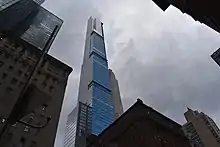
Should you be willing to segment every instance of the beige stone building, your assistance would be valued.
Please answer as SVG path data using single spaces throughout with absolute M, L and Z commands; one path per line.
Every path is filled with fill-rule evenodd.
M 69 74 L 72 72 L 72 68 L 51 56 L 46 54 L 34 75 L 31 79 L 31 83 L 24 96 L 28 102 L 23 105 L 25 113 L 24 117 L 18 122 L 13 124 L 5 136 L 5 140 L 4 147 L 53 147 L 60 115 L 62 105 Z M 12 39 L 4 34 L 0 34 L 0 119 L 0 129 L 1 131 L 5 123 L 5 119 L 8 117 L 13 107 L 16 102 L 21 91 L 30 76 L 33 69 L 41 54 L 42 51 L 24 42 Z
M 194 146 L 199 147 L 220 147 L 220 131 L 219 129 L 213 120 L 207 115 L 202 112 L 194 111 L 193 110 L 188 108 L 187 112 L 184 113 L 187 123 L 183 125 L 183 127 L 182 128 L 185 134 Z

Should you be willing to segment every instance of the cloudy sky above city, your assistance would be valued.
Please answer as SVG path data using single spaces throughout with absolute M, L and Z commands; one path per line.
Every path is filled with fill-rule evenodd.
M 82 62 L 83 53 L 87 19 L 91 16 L 99 18 L 104 24 L 104 29 L 106 46 L 109 65 L 115 73 L 119 83 L 124 108 L 127 109 L 135 102 L 137 98 L 141 98 L 145 103 L 171 118 L 181 124 L 185 122 L 183 114 L 188 107 L 202 111 L 210 115 L 220 126 L 220 109 L 219 105 L 220 101 L 220 68 L 209 56 L 220 47 L 220 35 L 206 26 L 194 21 L 191 17 L 181 13 L 179 10 L 171 6 L 165 13 L 150 0 L 53 0 L 46 0 L 44 6 L 64 20 L 64 24 L 52 47 L 50 54 L 51 54 L 69 65 L 74 69 L 69 79 L 59 125 L 55 147 L 62 147 L 66 120 L 68 113 L 72 110 L 76 103 L 79 83 L 80 69 Z

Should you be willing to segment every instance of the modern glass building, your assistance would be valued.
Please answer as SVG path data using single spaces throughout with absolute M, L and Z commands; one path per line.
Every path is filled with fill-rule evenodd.
M 12 34 L 17 38 L 19 37 L 25 41 L 41 50 L 44 48 L 52 33 L 55 29 L 55 31 L 53 38 L 51 39 L 47 50 L 49 50 L 50 47 L 61 27 L 63 22 L 62 20 L 44 8 L 40 6 L 36 12 L 34 12 L 23 21 L 21 22 L 19 26 L 12 30 Z
M 36 11 L 40 5 L 41 3 L 42 5 L 43 1 L 25 0 L 1 0 L 0 3 L 0 30 L 2 31 L 6 31 L 10 30 L 20 23 L 21 22 L 34 11 Z M 11 19 L 12 18 L 14 19 Z
M 77 146 L 81 147 L 86 146 L 86 136 L 90 134 L 91 134 L 92 130 L 92 109 L 90 106 L 83 103 L 79 102 L 77 107 L 75 107 L 73 111 L 68 115 L 68 120 L 67 120 L 65 136 L 64 141 L 64 147 L 72 147 Z
M 39 5 L 45 1 L 43 0 L 4 0 L 0 2 L 0 31 L 3 32 L 7 32 L 10 36 L 15 38 L 19 38 L 33 46 L 36 47 L 41 50 L 44 48 L 52 33 L 55 29 L 55 32 L 47 47 L 47 51 L 48 51 L 63 22 L 62 20 Z M 13 18 L 14 19 L 9 19 L 9 18 Z
M 76 134 L 68 136 L 68 132 L 65 136 L 65 143 L 64 147 L 81 147 L 85 146 L 86 142 L 86 137 L 90 134 L 98 135 L 106 128 L 115 120 L 115 109 L 114 104 L 111 87 L 110 73 L 109 72 L 105 46 L 104 39 L 103 26 L 102 22 L 97 19 L 91 17 L 88 22 L 85 45 L 84 56 L 83 63 L 81 69 L 81 73 L 79 89 L 78 98 L 78 103 L 76 107 L 73 111 L 77 111 L 76 115 L 72 116 L 73 112 L 71 112 L 68 118 L 67 124 L 67 128 L 69 128 L 70 121 L 75 122 Z M 82 104 L 83 107 L 89 110 L 85 112 L 82 108 Z M 71 117 L 77 118 L 77 121 L 71 121 L 76 120 Z M 86 123 L 86 124 L 83 128 L 82 126 Z M 83 113 L 86 117 L 82 116 Z
M 108 65 L 106 54 L 103 29 L 102 24 L 100 21 L 91 17 L 88 22 L 85 47 L 83 65 L 82 64 L 80 84 L 79 90 L 78 101 L 91 106 L 92 108 L 92 133 L 97 135 L 104 130 L 107 126 L 113 122 L 114 118 L 114 109 L 112 96 L 112 92 L 110 87 L 110 83 Z

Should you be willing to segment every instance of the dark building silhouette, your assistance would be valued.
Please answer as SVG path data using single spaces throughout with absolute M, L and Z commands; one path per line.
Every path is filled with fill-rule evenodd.
M 217 0 L 152 0 L 164 11 L 171 5 L 175 6 L 176 7 L 184 13 L 186 13 L 194 18 L 194 20 L 199 21 L 205 24 L 218 32 L 220 32 L 220 15 L 219 6 L 220 2 Z
M 190 147 L 190 145 L 181 128 L 182 126 L 151 108 L 145 105 L 142 101 L 138 99 L 136 103 L 132 106 L 113 123 L 106 129 L 100 134 L 96 137 L 92 136 L 87 138 L 88 147 L 149 147 Z
M 34 75 L 31 75 L 31 71 L 41 54 L 41 50 L 27 44 L 20 43 L 11 39 L 10 37 L 0 34 L 0 102 L 0 132 L 3 128 L 6 120 L 18 99 L 21 92 L 30 76 L 32 76 L 30 84 L 24 96 L 24 103 L 18 113 L 19 114 L 25 111 L 25 114 L 16 123 L 12 124 L 4 138 L 5 142 L 1 147 L 14 147 L 14 143 L 16 145 L 22 144 L 22 147 L 31 147 L 31 145 L 35 147 L 53 147 L 59 120 L 60 113 L 67 83 L 68 77 L 72 70 L 70 67 L 46 53 L 43 60 Z M 48 117 L 52 118 L 46 125 Z M 27 124 L 20 122 L 26 122 Z M 31 126 L 27 125 L 31 123 Z
M 0 3 L 0 7 L 4 7 L 4 9 L 0 10 L 0 31 L 5 33 L 9 36 L 16 40 L 21 39 L 25 41 L 39 49 L 43 50 L 47 41 L 48 41 L 52 33 L 55 29 L 57 27 L 56 31 L 49 44 L 46 51 L 48 51 L 55 37 L 59 31 L 59 30 L 62 25 L 63 21 L 59 18 L 50 12 L 39 5 L 43 2 L 39 0 L 37 4 L 34 0 L 9 0 L 5 3 Z M 7 4 L 7 8 L 5 5 Z
M 1 31 L 4 30 L 4 31 L 12 29 L 15 26 L 20 22 L 22 21 L 30 14 L 34 11 L 36 11 L 40 5 L 45 1 L 43 0 L 36 0 L 38 1 L 32 0 L 2 0 L 0 3 L 0 27 Z
M 51 56 L 47 54 L 63 22 L 62 20 L 39 5 L 45 1 L 43 0 L 1 0 L 0 3 L 0 147 L 53 147 L 56 135 L 60 113 L 63 101 L 69 74 L 71 73 L 72 68 Z
M 214 61 L 220 66 L 220 47 L 218 50 L 214 52 L 211 56 Z

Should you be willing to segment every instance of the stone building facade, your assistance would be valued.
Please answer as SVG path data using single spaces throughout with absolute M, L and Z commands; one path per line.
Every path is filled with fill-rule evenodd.
M 24 103 L 23 107 L 25 112 L 20 120 L 22 123 L 17 122 L 10 127 L 8 133 L 4 136 L 6 137 L 4 147 L 53 147 L 57 129 L 59 118 L 64 96 L 69 74 L 72 72 L 72 68 L 51 56 L 46 54 L 36 72 L 31 78 L 31 82 L 24 96 L 27 97 L 28 101 Z M 31 74 L 41 54 L 41 50 L 37 49 L 29 44 L 22 41 L 14 40 L 10 37 L 0 32 L 0 119 L 1 117 L 0 126 L 0 131 L 5 126 L 5 122 L 16 102 L 21 91 Z M 31 126 L 24 124 L 31 124 Z

